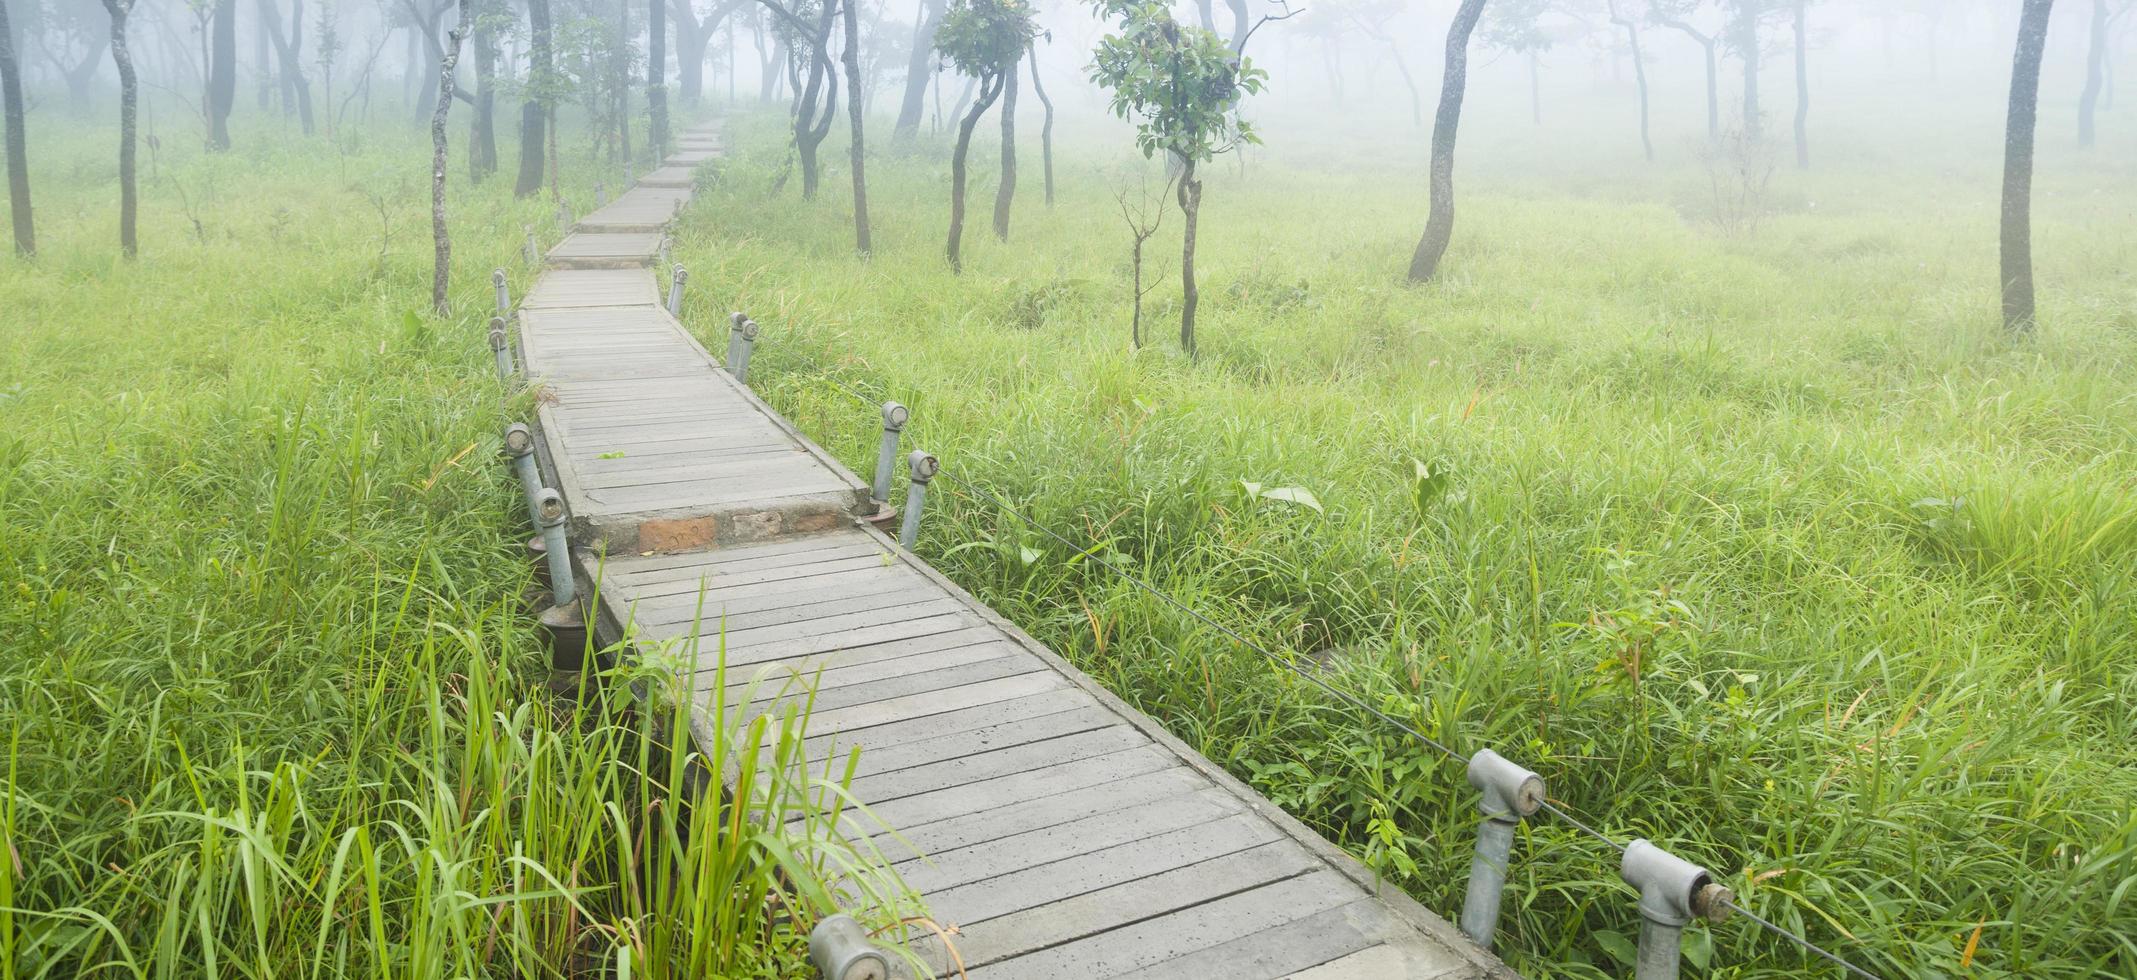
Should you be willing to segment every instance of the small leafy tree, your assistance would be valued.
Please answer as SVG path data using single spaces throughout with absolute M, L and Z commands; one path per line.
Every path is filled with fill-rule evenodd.
M 1198 217 L 1203 185 L 1196 168 L 1246 143 L 1259 142 L 1253 130 L 1235 111 L 1242 97 L 1259 91 L 1267 76 L 1213 31 L 1178 23 L 1163 4 L 1138 0 L 1096 0 L 1100 15 L 1117 19 L 1121 30 L 1101 39 L 1090 71 L 1094 80 L 1112 92 L 1111 108 L 1120 118 L 1136 120 L 1138 146 L 1147 158 L 1163 150 L 1180 169 L 1174 193 L 1183 215 L 1181 344 L 1190 357 L 1195 353 L 1195 317 L 1198 299 L 1194 268 Z
M 969 143 L 978 121 L 998 98 L 1036 32 L 1029 0 L 955 0 L 936 32 L 934 45 L 947 64 L 977 83 L 977 97 L 962 118 L 952 158 L 952 209 L 946 249 L 951 268 L 961 271 L 961 239 L 964 221 Z

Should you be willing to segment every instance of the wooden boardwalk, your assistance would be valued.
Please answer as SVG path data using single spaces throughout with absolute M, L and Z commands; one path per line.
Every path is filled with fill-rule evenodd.
M 716 128 L 691 131 L 667 165 L 590 217 L 554 249 L 517 317 L 524 361 L 537 383 L 543 456 L 570 508 L 575 560 L 598 585 L 592 624 L 604 640 L 698 643 L 697 692 L 701 706 L 722 698 L 736 723 L 774 709 L 809 676 L 817 681 L 807 754 L 817 762 L 863 747 L 853 791 L 896 835 L 876 839 L 939 921 L 957 925 L 956 948 L 971 978 L 1467 978 L 1512 975 L 1443 922 L 1158 727 L 866 523 L 868 488 L 743 387 L 655 301 L 659 227 L 687 200 L 689 168 L 720 153 Z M 916 949 L 933 967 L 954 977 L 944 950 L 929 940 Z M 724 637 L 726 683 L 713 670 Z

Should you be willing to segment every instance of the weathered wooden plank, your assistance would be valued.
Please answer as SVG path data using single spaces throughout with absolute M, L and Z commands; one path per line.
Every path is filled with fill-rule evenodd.
M 832 690 L 816 690 L 811 698 L 817 712 L 882 703 L 914 696 L 950 691 L 1003 678 L 1048 671 L 1044 664 L 1027 655 L 999 657 L 974 663 L 890 678 Z M 738 721 L 745 721 L 793 700 L 807 685 L 796 683 L 783 693 L 775 690 L 757 692 L 760 700 L 740 701 L 741 694 L 729 696 L 728 703 L 737 710 Z
M 1355 901 L 1361 893 L 1355 884 L 1332 871 L 1318 870 L 1070 942 L 1049 947 L 970 971 L 971 980 L 1076 980 L 1112 976 L 1153 965 Z
M 1106 726 L 1049 739 L 1028 742 L 987 752 L 856 778 L 852 785 L 856 797 L 872 804 L 987 779 L 1047 768 L 1147 744 L 1150 740 L 1123 726 Z
M 1045 670 L 960 686 L 949 690 L 892 699 L 819 712 L 810 718 L 809 732 L 821 734 L 835 733 L 1015 698 L 1063 687 L 1066 682 L 1058 675 Z M 1004 805 L 1016 799 L 1004 799 L 988 805 Z M 924 819 L 938 819 L 948 813 L 940 813 Z
M 984 928 L 974 928 L 969 920 L 948 919 L 964 928 L 957 945 L 967 968 L 981 966 L 1103 933 L 1306 873 L 1320 866 L 1305 850 L 1283 842 L 1240 851 L 1012 913 L 988 921 Z M 1199 978 L 1268 976 L 1272 973 L 1215 971 L 1191 975 Z M 930 961 L 941 963 L 940 950 L 925 942 L 920 949 Z M 930 907 L 935 916 L 948 916 L 938 907 Z M 1353 940 L 1342 944 L 1357 949 Z
M 874 775 L 980 754 L 1027 743 L 1109 727 L 1115 723 L 1110 713 L 1093 703 L 1032 715 L 1031 699 L 1020 699 L 1021 703 L 1000 703 L 969 710 L 976 712 L 994 710 L 1003 720 L 988 726 L 888 748 L 879 747 L 872 737 L 850 736 L 844 744 L 834 738 L 819 745 L 805 745 L 805 752 L 813 761 L 843 755 L 848 745 L 861 744 L 867 747 L 855 775 Z
M 895 865 L 908 884 L 928 894 L 932 911 L 962 925 L 1038 906 L 1279 840 L 1282 834 L 1264 820 L 1242 812 L 1239 802 L 1205 788 L 962 848 L 932 851 L 926 858 L 902 861 Z
M 729 665 L 744 665 L 826 653 L 848 648 L 951 631 L 985 624 L 979 617 L 967 609 L 936 616 L 873 624 L 839 633 L 743 645 L 728 642 L 726 652 Z
M 701 577 L 664 579 L 634 583 L 619 577 L 620 581 L 628 587 L 632 598 L 643 600 L 665 595 L 707 593 L 719 593 L 742 586 L 789 581 L 848 572 L 857 572 L 886 568 L 883 556 L 862 554 L 846 557 L 833 557 L 802 563 L 728 571 L 714 568 Z
M 962 814 L 967 814 L 1106 784 L 1180 764 L 1169 753 L 1150 745 L 1031 772 L 1020 773 L 886 802 L 871 808 L 877 817 L 893 828 L 910 827 Z M 1013 681 L 1026 682 L 1028 689 L 1016 693 L 1034 693 L 1048 678 L 1060 683 L 1057 675 L 1042 673 L 1018 676 L 995 684 L 1005 685 Z M 810 731 L 822 730 L 822 717 L 811 718 Z M 879 708 L 878 704 L 845 710 L 851 713 Z
M 1038 795 L 1027 800 L 950 815 L 927 821 L 910 821 L 899 824 L 895 835 L 869 827 L 856 832 L 871 835 L 871 844 L 898 857 L 922 856 L 1008 837 L 1173 796 L 1196 792 L 1209 787 L 1192 769 L 1176 766 L 1138 773 L 1104 783 L 1105 792 L 1087 792 L 1087 784 L 1064 785 L 1055 793 Z
M 1415 980 L 1433 980 L 1437 978 L 1472 977 L 1479 975 L 1466 962 L 1446 967 L 1446 951 L 1415 939 L 1405 939 L 1375 946 L 1290 974 L 1290 980 L 1384 980 L 1391 977 L 1403 977 Z M 1167 964 L 1160 964 L 1155 970 L 1163 970 Z
M 1354 977 L 1432 977 L 1463 968 L 1467 962 L 1440 949 L 1435 956 L 1415 943 L 1389 947 L 1385 941 L 1404 932 L 1377 901 L 1364 897 L 1260 932 L 1243 932 L 1238 938 L 1126 974 L 1136 980 L 1201 980 L 1208 977 L 1277 978 L 1319 968 L 1367 950 L 1380 949 L 1393 954 L 1392 963 L 1384 953 L 1377 973 L 1348 973 Z M 1321 971 L 1321 976 L 1338 975 L 1333 971 Z

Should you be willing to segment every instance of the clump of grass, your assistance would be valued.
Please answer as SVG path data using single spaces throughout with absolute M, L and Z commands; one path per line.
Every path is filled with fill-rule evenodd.
M 1063 157 L 1059 209 L 1020 217 L 1013 246 L 979 242 L 956 278 L 932 248 L 943 214 L 930 164 L 899 158 L 869 169 L 877 249 L 854 263 L 840 210 L 768 195 L 749 152 L 685 227 L 680 253 L 698 280 L 745 308 L 773 308 L 752 380 L 807 431 L 860 469 L 874 457 L 873 417 L 827 378 L 913 407 L 907 440 L 944 460 L 920 549 L 951 575 L 1186 739 L 1447 915 L 1460 906 L 1476 803 L 1458 771 L 957 488 L 971 480 L 1260 643 L 1326 659 L 1337 681 L 1464 752 L 1489 745 L 1541 771 L 1565 807 L 1619 839 L 1645 835 L 1716 870 L 1753 909 L 1885 975 L 2122 976 L 2137 963 L 2137 809 L 2137 596 L 2128 531 L 2137 419 L 2127 393 L 2137 341 L 2110 311 L 2137 303 L 2125 276 L 2076 274 L 2137 260 L 2130 237 L 2093 221 L 2091 191 L 2039 212 L 2037 234 L 2077 268 L 2052 291 L 2039 342 L 2014 349 L 1995 337 L 1992 248 L 1949 175 L 1905 179 L 1841 169 L 1773 179 L 1849 205 L 1767 218 L 1755 238 L 1720 238 L 1638 198 L 1670 176 L 1624 178 L 1625 203 L 1473 179 L 1449 281 L 1421 290 L 1395 284 L 1423 205 L 1405 176 L 1259 160 L 1248 176 L 1214 175 L 1200 246 L 1210 295 L 1200 364 L 1165 349 L 1128 352 L 1123 234 L 1105 219 L 1099 169 Z M 1620 975 L 1636 919 L 1611 853 L 1560 824 L 1527 824 L 1501 949 L 1523 971 L 1558 976 Z M 1793 946 L 1741 923 L 1694 932 L 1686 956 L 1719 975 L 1780 978 L 1824 968 Z M 986 298 L 1068 276 L 1096 286 L 1049 311 L 1045 332 L 1004 329 Z M 1311 490 L 1320 510 L 1242 496 L 1241 481 Z M 1962 497 L 1961 523 L 1928 530 L 1908 502 Z M 1309 282 L 1312 301 L 1270 314 L 1262 285 Z M 742 146 L 773 146 L 774 119 L 740 127 Z M 1448 473 L 1420 506 L 1415 460 Z M 2092 187 L 2099 175 L 2043 173 L 2045 183 Z M 736 242 L 729 229 L 780 229 Z
M 801 771 L 801 715 L 765 717 L 694 754 L 668 751 L 658 733 L 687 731 L 670 670 L 623 667 L 574 699 L 550 694 L 545 656 L 519 604 L 528 584 L 516 488 L 494 460 L 505 413 L 482 338 L 492 266 L 529 281 L 516 256 L 527 224 L 554 241 L 547 202 L 512 202 L 507 179 L 453 188 L 457 317 L 424 317 L 430 259 L 425 200 L 381 192 L 427 171 L 421 134 L 377 130 L 336 150 L 266 132 L 242 133 L 227 158 L 165 149 L 159 177 L 144 182 L 142 259 L 122 264 L 108 239 L 116 194 L 100 166 L 114 139 L 96 128 L 49 132 L 39 159 L 86 176 L 43 184 L 40 258 L 0 263 L 12 326 L 0 338 L 0 707 L 5 793 L 0 796 L 0 976 L 775 976 L 799 969 L 815 918 L 848 902 L 879 918 L 896 915 L 897 887 L 839 835 L 841 773 Z M 701 800 L 692 770 L 740 772 L 738 789 Z M 591 182 L 581 160 L 567 189 Z

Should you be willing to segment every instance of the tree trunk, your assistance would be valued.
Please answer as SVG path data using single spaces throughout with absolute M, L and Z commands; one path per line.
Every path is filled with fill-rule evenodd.
M 813 200 L 819 183 L 820 171 L 817 155 L 821 143 L 827 136 L 836 113 L 838 94 L 837 76 L 829 63 L 827 45 L 830 32 L 841 5 L 838 0 L 826 0 L 811 40 L 814 48 L 809 52 L 810 71 L 807 83 L 797 91 L 793 127 L 796 150 L 801 162 L 803 182 L 802 195 L 804 200 Z
M 2086 80 L 2078 105 L 2078 140 L 2081 147 L 2091 149 L 2096 143 L 2096 110 L 2100 105 L 2108 53 L 2109 15 L 2107 0 L 2093 0 L 2090 24 L 2090 34 Z
M 1016 162 L 1015 115 L 1018 86 L 1018 64 L 1012 60 L 1003 74 L 1004 79 L 1000 118 L 1002 142 L 1000 156 L 1001 172 L 994 209 L 994 230 L 999 240 L 1008 241 L 1012 207 L 1017 177 Z
M 1758 20 L 1760 13 L 1760 0 L 1738 0 L 1737 46 L 1742 60 L 1743 78 L 1743 129 L 1747 141 L 1754 144 L 1763 141 L 1762 116 L 1759 106 L 1759 57 Z
M 1386 38 L 1392 59 L 1409 93 L 1413 112 L 1413 125 L 1421 129 L 1423 125 L 1422 103 L 1421 96 L 1414 79 L 1401 52 L 1400 47 L 1392 38 Z
M 678 76 L 681 100 L 685 105 L 696 106 L 702 99 L 704 68 L 709 43 L 718 26 L 715 21 L 698 22 L 694 16 L 686 16 L 688 0 L 676 0 L 681 6 L 669 11 L 675 34 Z
M 2053 0 L 2025 0 L 2016 41 L 2008 108 L 2005 163 L 2002 190 L 2000 258 L 2002 285 L 2002 309 L 2005 329 L 2012 336 L 2029 336 L 2034 332 L 2036 312 L 2031 260 L 2030 199 L 2040 71 Z
M 618 0 L 619 14 L 619 41 L 615 52 L 613 69 L 615 85 L 615 100 L 618 147 L 622 160 L 629 162 L 632 158 L 630 127 L 630 99 L 631 81 L 628 62 L 633 35 L 630 25 L 630 0 Z
M 432 226 L 434 243 L 433 290 L 433 312 L 440 317 L 450 314 L 448 296 L 451 245 L 447 225 L 445 198 L 447 158 L 447 119 L 452 104 L 455 74 L 462 41 L 469 29 L 471 0 L 461 0 L 459 22 L 448 34 L 440 62 L 439 83 L 431 123 L 433 149 L 432 188 Z
M 254 32 L 256 73 L 257 107 L 264 115 L 271 107 L 276 74 L 271 60 L 270 41 L 265 25 L 267 21 L 264 9 Z M 263 9 L 271 0 L 260 0 Z
M 1463 0 L 1451 23 L 1446 42 L 1442 91 L 1435 119 L 1431 148 L 1430 179 L 1430 212 L 1426 229 L 1413 256 L 1408 278 L 1415 283 L 1432 281 L 1451 239 L 1454 220 L 1453 179 L 1454 154 L 1466 82 L 1467 46 L 1487 0 Z
M 1042 160 L 1044 180 L 1044 200 L 1049 209 L 1054 203 L 1054 174 L 1051 137 L 1055 113 L 1054 106 L 1044 90 L 1034 47 L 1027 44 L 1027 55 L 1030 65 L 1034 90 L 1044 109 L 1042 128 Z
M 520 138 L 520 161 L 514 196 L 521 198 L 533 196 L 540 190 L 544 179 L 544 155 L 546 140 L 546 107 L 553 68 L 549 0 L 527 0 L 531 40 L 529 56 L 528 97 L 523 101 Z
M 299 44 L 301 38 L 302 1 L 297 0 L 292 11 L 295 22 L 291 28 L 292 37 L 285 37 L 281 29 L 280 14 L 276 0 L 261 0 L 262 32 L 272 39 L 280 66 L 279 70 L 285 84 L 294 94 L 294 102 L 304 135 L 313 135 L 315 125 L 308 80 L 302 72 Z
M 845 45 L 843 53 L 843 63 L 847 78 L 849 123 L 851 129 L 850 160 L 852 175 L 856 250 L 865 256 L 872 250 L 865 175 L 864 112 L 859 57 L 860 43 L 857 8 L 859 0 L 847 0 L 842 5 L 844 9 Z
M 1177 189 L 1177 199 L 1184 218 L 1181 273 L 1182 279 L 1182 295 L 1181 342 L 1183 350 L 1192 358 L 1196 355 L 1195 320 L 1199 297 L 1196 281 L 1194 264 L 1197 236 L 1197 228 L 1202 185 L 1196 174 L 1196 161 L 1192 158 L 1184 158 L 1183 168 Z
M 1234 54 L 1241 52 L 1252 27 L 1250 14 L 1247 0 L 1225 0 L 1233 19 L 1233 29 L 1229 45 Z
M 137 255 L 136 223 L 137 203 L 136 152 L 138 84 L 125 33 L 128 19 L 135 0 L 102 0 L 110 18 L 111 51 L 120 83 L 120 123 L 119 172 L 121 201 L 120 208 L 120 241 L 123 255 L 130 260 Z
M 8 176 L 10 208 L 15 249 L 19 255 L 30 257 L 35 255 L 35 235 L 26 149 L 25 114 L 19 66 L 12 29 L 5 0 L 0 0 L 0 111 L 4 111 L 5 129 L 5 153 Z
M 1806 0 L 1794 0 L 1793 19 L 1796 98 L 1794 133 L 1797 164 L 1800 169 L 1808 169 L 1810 165 L 1809 146 L 1807 134 L 1807 119 L 1809 103 L 1809 90 L 1807 78 L 1807 59 Z
M 909 56 L 905 90 L 893 133 L 893 139 L 904 139 L 916 135 L 924 110 L 926 92 L 932 76 L 928 69 L 933 47 L 935 33 L 944 12 L 944 0 L 919 0 L 916 10 L 916 20 L 912 45 Z
M 1527 65 L 1530 87 L 1532 115 L 1532 125 L 1542 126 L 1540 103 L 1540 53 L 1533 47 L 1527 51 Z
M 1651 164 L 1654 159 L 1654 152 L 1650 136 L 1649 97 L 1637 21 L 1633 19 L 1619 17 L 1613 0 L 1608 7 L 1611 20 L 1625 29 L 1630 49 L 1639 104 L 1639 131 L 1645 160 Z
M 665 81 L 667 69 L 667 33 L 666 0 L 647 0 L 648 14 L 647 106 L 649 115 L 649 130 L 648 139 L 650 159 L 656 162 L 664 158 L 669 141 L 666 86 Z
M 1202 29 L 1214 32 L 1215 28 L 1213 12 L 1212 0 L 1195 0 L 1199 19 L 1199 25 Z
M 469 161 L 471 183 L 477 183 L 498 169 L 498 160 L 495 133 L 495 109 L 496 93 L 493 79 L 498 54 L 493 31 L 478 22 L 472 30 L 474 61 L 477 88 L 471 114 Z
M 954 272 L 961 272 L 961 238 L 964 222 L 967 179 L 967 160 L 972 134 L 981 116 L 990 107 L 1000 91 L 999 78 L 984 79 L 979 87 L 979 98 L 960 122 L 958 137 L 953 151 L 951 215 L 947 243 L 947 256 Z
M 216 0 L 211 26 L 211 62 L 207 70 L 207 104 L 205 108 L 209 125 L 208 150 L 217 152 L 226 151 L 232 147 L 226 123 L 234 103 L 236 42 L 234 0 Z

